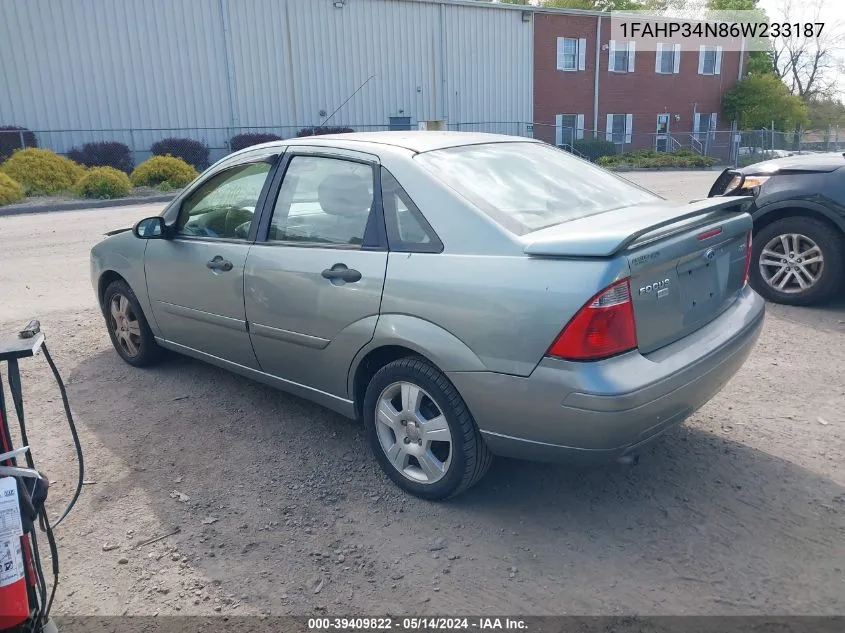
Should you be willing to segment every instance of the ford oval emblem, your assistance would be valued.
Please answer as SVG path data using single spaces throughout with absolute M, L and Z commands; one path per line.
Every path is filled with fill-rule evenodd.
M 710 248 L 705 251 L 702 255 L 702 257 L 706 260 L 710 261 L 714 259 L 716 255 L 716 251 L 714 249 Z

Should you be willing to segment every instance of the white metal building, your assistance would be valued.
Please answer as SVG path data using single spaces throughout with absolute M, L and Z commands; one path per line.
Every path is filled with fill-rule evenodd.
M 2 0 L 0 10 L 0 125 L 21 125 L 38 132 L 43 144 L 59 151 L 91 140 L 118 140 L 141 152 L 153 141 L 166 136 L 187 136 L 206 141 L 221 152 L 230 136 L 251 127 L 290 137 L 300 128 L 320 124 L 337 110 L 325 125 L 381 129 L 435 119 L 463 129 L 481 129 L 468 124 L 485 121 L 484 130 L 520 135 L 519 122 L 532 121 L 532 24 L 518 7 L 457 0 Z

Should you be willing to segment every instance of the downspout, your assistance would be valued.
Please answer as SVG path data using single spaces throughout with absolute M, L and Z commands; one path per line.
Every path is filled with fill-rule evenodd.
M 594 90 L 593 136 L 597 138 L 598 132 L 599 110 L 599 88 L 600 66 L 601 36 L 601 16 L 597 16 L 595 55 Z
M 229 9 L 228 0 L 219 0 L 219 6 L 221 14 L 224 42 L 224 54 L 227 72 L 228 99 L 230 112 L 230 121 L 231 133 L 227 136 L 230 138 L 234 135 L 235 127 L 240 123 L 239 118 L 236 113 L 235 96 L 235 83 L 231 34 L 229 19 Z M 229 139 L 227 138 L 226 142 L 228 146 Z
M 440 46 L 441 88 L 439 101 L 440 113 L 436 118 L 447 122 L 447 90 L 445 36 L 445 6 L 442 2 L 440 5 L 440 27 L 439 32 Z

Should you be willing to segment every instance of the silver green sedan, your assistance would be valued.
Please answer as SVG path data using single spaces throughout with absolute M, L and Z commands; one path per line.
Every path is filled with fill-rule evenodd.
M 708 199 L 679 206 L 570 154 L 540 142 L 506 136 L 436 132 L 391 132 L 315 137 L 265 144 L 234 153 L 212 166 L 156 216 L 106 238 L 91 251 L 91 278 L 114 348 L 127 363 L 140 367 L 158 359 L 163 348 L 213 363 L 362 420 L 376 459 L 392 481 L 422 498 L 442 499 L 464 491 L 484 476 L 494 454 L 538 460 L 631 461 L 641 447 L 709 401 L 739 369 L 757 341 L 764 319 L 764 302 L 748 285 L 752 223 L 739 198 Z

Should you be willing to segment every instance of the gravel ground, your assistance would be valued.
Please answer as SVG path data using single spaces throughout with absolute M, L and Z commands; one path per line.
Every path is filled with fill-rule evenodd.
M 845 413 L 845 301 L 816 310 L 770 306 L 765 332 L 750 360 L 730 384 L 684 426 L 666 435 L 632 468 L 617 466 L 588 471 L 499 459 L 478 487 L 451 502 L 433 505 L 402 494 L 376 469 L 358 425 L 309 403 L 192 360 L 177 357 L 153 369 L 135 371 L 113 353 L 88 280 L 88 249 L 106 232 L 160 209 L 152 205 L 0 218 L 0 331 L 13 331 L 35 315 L 41 319 L 51 351 L 65 379 L 85 451 L 87 486 L 72 516 L 57 530 L 63 575 L 54 612 L 67 615 L 391 613 L 604 614 L 832 614 L 845 612 Z M 54 480 L 49 507 L 57 512 L 70 495 L 75 479 L 72 445 L 62 419 L 60 398 L 41 357 L 23 362 L 30 436 L 39 465 Z M 715 174 L 673 172 L 626 175 L 676 200 L 703 197 Z M 180 530 L 149 545 L 143 542 Z

